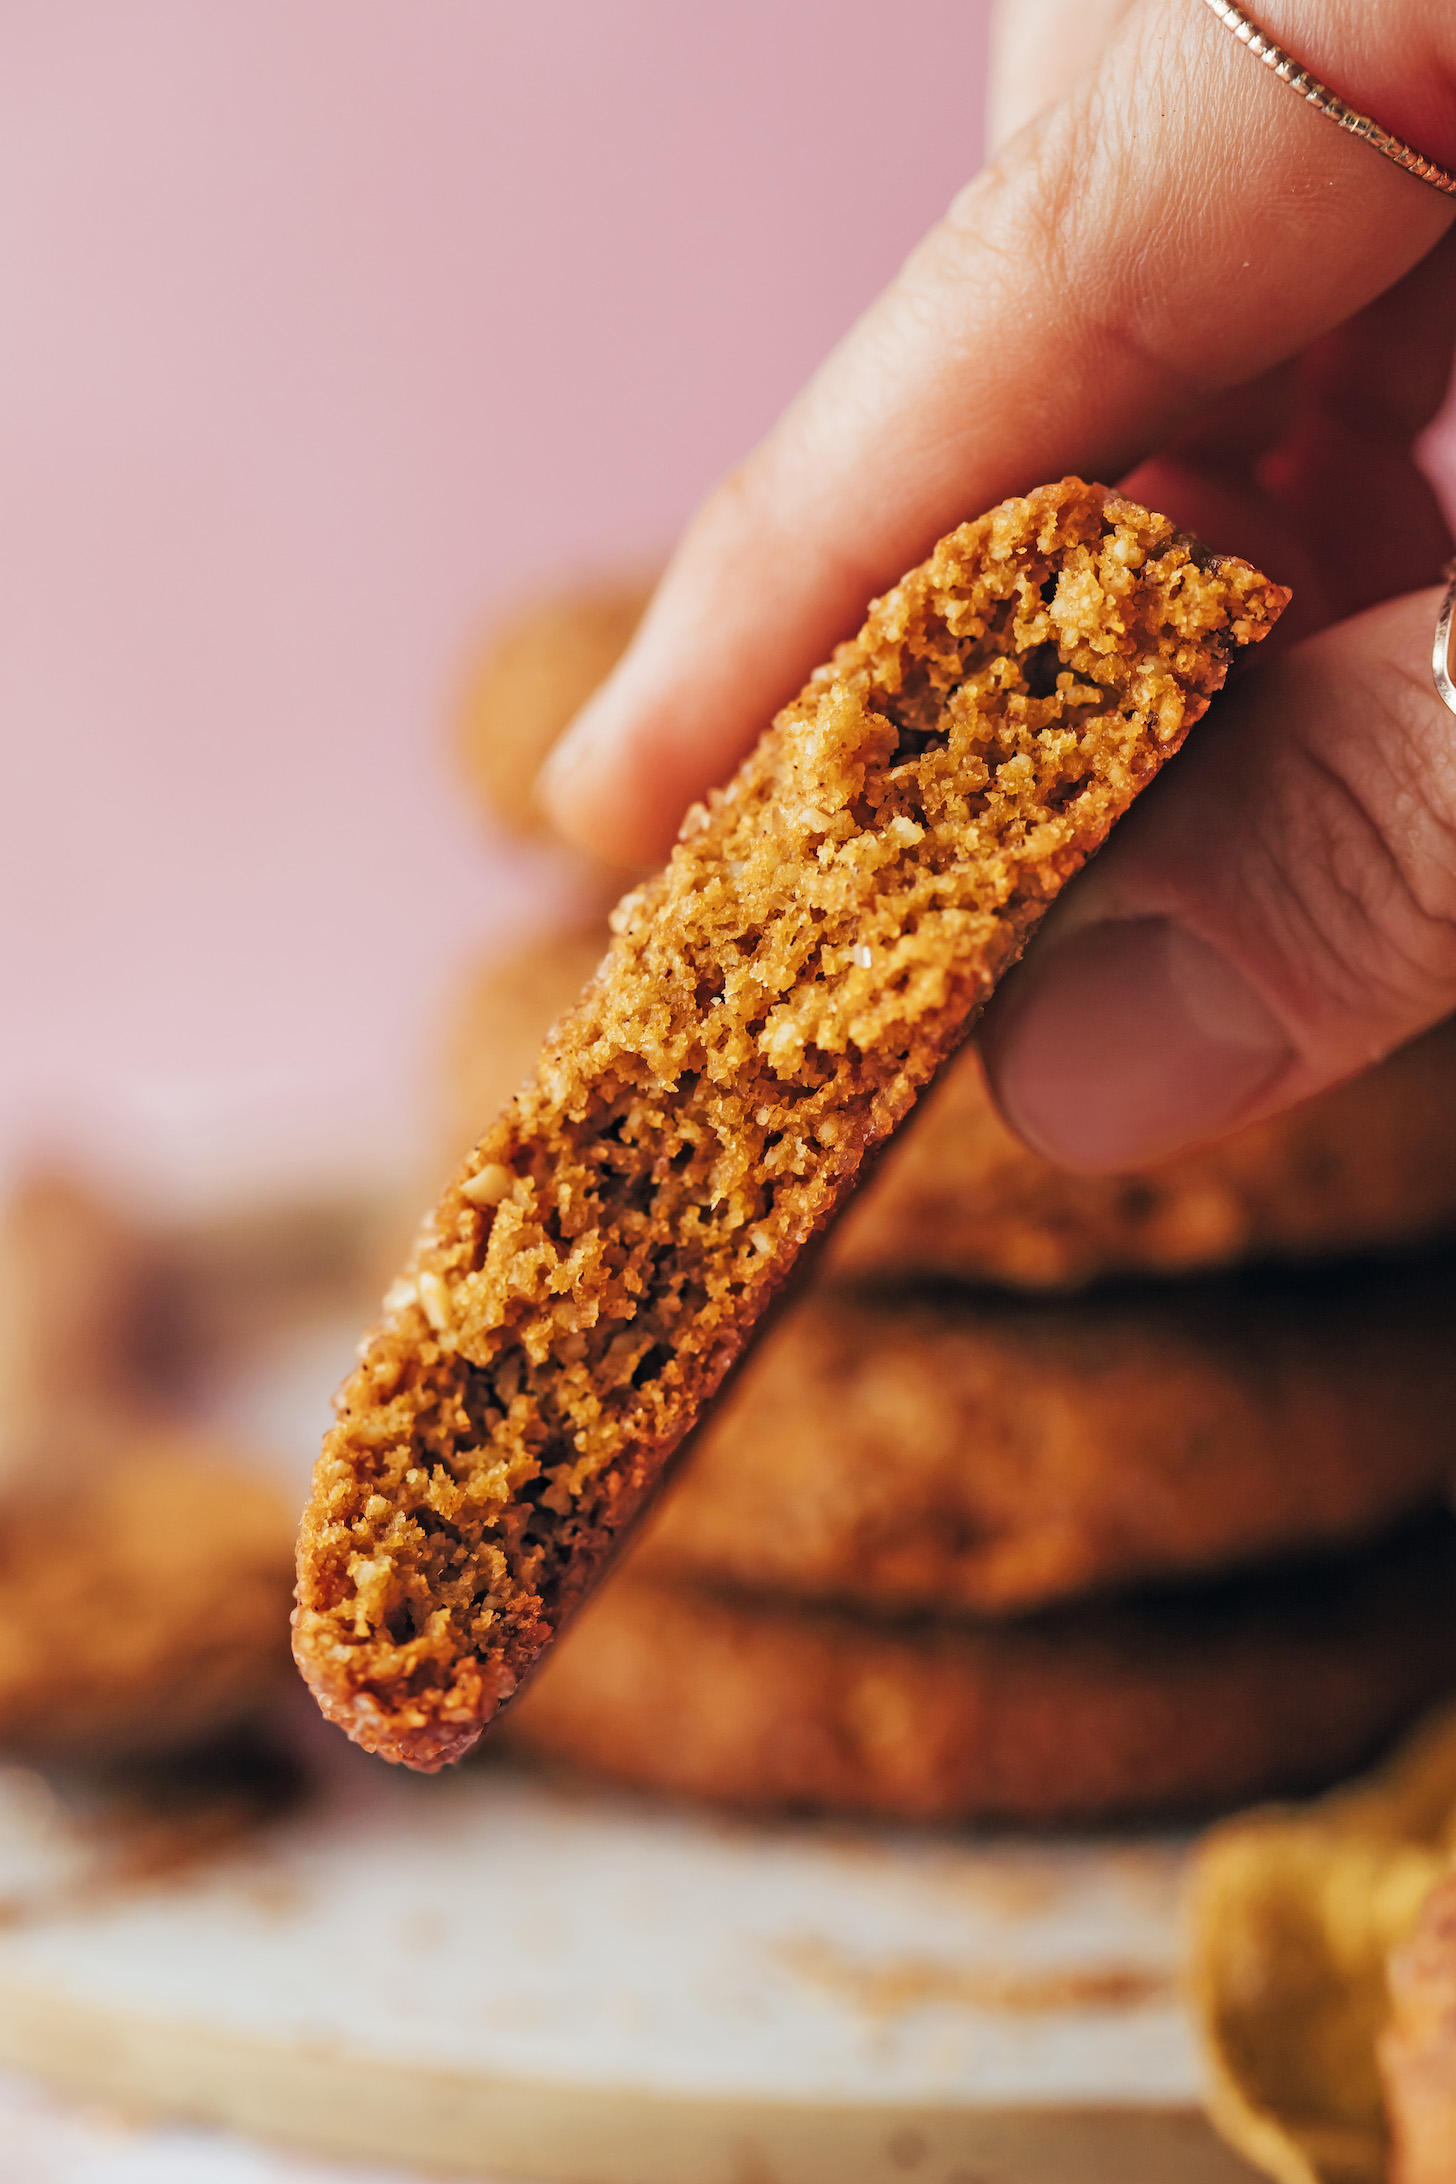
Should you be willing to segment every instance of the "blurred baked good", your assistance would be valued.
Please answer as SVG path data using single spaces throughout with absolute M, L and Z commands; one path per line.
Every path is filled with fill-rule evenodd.
M 62 1168 L 36 1169 L 17 1184 L 0 1218 L 0 1491 L 44 1445 L 54 1451 L 58 1421 L 90 1419 L 100 1406 L 137 1398 L 143 1305 L 141 1294 L 149 1270 L 145 1250 L 130 1224 Z
M 1453 2171 L 1439 2166 L 1451 2081 L 1441 2086 L 1450 2001 L 1449 1884 L 1422 1929 L 1422 1911 L 1447 1874 L 1456 1826 L 1456 1711 L 1448 1708 L 1423 1725 L 1380 1771 L 1305 1806 L 1273 1807 L 1234 1817 L 1213 1831 L 1198 1848 L 1189 1903 L 1189 1992 L 1203 2053 L 1207 2105 L 1218 2130 L 1260 2171 L 1292 2184 L 1408 2184 L 1445 2184 Z M 1408 2167 L 1390 2167 L 1390 2120 Z M 1437 2159 L 1437 2166 L 1411 2167 L 1418 2151 Z
M 1118 1176 L 1087 1176 L 1054 1168 L 1015 1139 L 993 1107 L 974 1048 L 954 1062 L 828 1243 L 825 1266 L 836 1273 L 923 1271 L 1027 1287 L 1071 1286 L 1114 1274 L 1183 1272 L 1253 1259 L 1302 1260 L 1370 1249 L 1395 1250 L 1456 1226 L 1456 1026 L 1446 1022 L 1365 1072 L 1293 1109 L 1158 1167 Z
M 1154 1168 L 1116 1176 L 1088 1176 L 1057 1169 L 1019 1142 L 994 1109 L 974 1047 L 955 1057 L 857 1193 L 825 1245 L 824 1272 L 846 1276 L 933 1274 L 1034 1290 L 1076 1287 L 1112 1276 L 1185 1273 L 1257 1259 L 1298 1261 L 1366 1250 L 1395 1251 L 1456 1228 L 1456 1020 L 1450 1020 L 1364 1073 L 1289 1112 Z M 479 974 L 460 1003 L 450 1045 L 446 1101 L 451 1149 L 468 1143 L 517 1088 L 548 1026 L 573 1002 L 607 942 L 605 930 L 570 928 L 544 935 Z
M 144 1369 L 158 1255 L 153 1244 L 72 1177 L 51 1171 L 19 1186 L 0 1223 L 0 1747 L 49 1757 L 96 1758 L 173 1749 L 225 1728 L 256 1709 L 286 1679 L 293 1520 L 282 1492 L 248 1463 L 165 1413 Z
M 547 831 L 533 799 L 536 778 L 551 747 L 624 650 L 650 597 L 651 585 L 641 579 L 575 587 L 526 604 L 496 628 L 470 669 L 460 710 L 459 750 L 467 781 L 487 814 L 513 832 L 535 837 Z
M 41 1468 L 20 1487 L 12 1482 L 0 1511 L 0 1748 L 48 1758 L 102 1758 L 177 1749 L 252 1715 L 287 1684 L 293 1513 L 280 1490 L 198 1436 L 162 1423 L 118 1420 L 79 1443 L 74 1427 L 64 1435 L 53 1480 Z
M 1442 1513 L 1347 1557 L 1007 1624 L 943 1618 L 890 1621 L 660 1581 L 628 1564 L 586 1609 L 509 1718 L 514 1737 L 530 1747 L 630 1783 L 745 1807 L 823 1809 L 917 1820 L 1085 1821 L 1218 1807 L 1331 1779 L 1360 1761 L 1437 1694 L 1456 1688 L 1456 1523 Z
M 637 1553 L 641 1565 L 799 1596 L 1002 1614 L 1085 1593 L 1354 1539 L 1437 1497 L 1456 1472 L 1456 1254 L 1432 1261 L 1229 1278 L 1061 1300 L 819 1292 L 802 1299 L 771 1332 L 701 1433 L 650 1520 Z

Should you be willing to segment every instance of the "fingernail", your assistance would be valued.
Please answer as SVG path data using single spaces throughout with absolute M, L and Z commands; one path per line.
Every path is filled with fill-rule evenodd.
M 1292 1048 L 1264 1001 L 1226 957 L 1175 921 L 1151 918 L 1089 924 L 1029 958 L 987 1016 L 981 1043 L 993 1089 L 1012 1126 L 1036 1149 L 1061 1165 L 1107 1171 L 1143 1165 L 1236 1126 L 1293 1059 Z

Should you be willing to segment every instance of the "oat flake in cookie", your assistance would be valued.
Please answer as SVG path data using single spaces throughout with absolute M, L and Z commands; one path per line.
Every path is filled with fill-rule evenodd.
M 962 526 L 873 608 L 864 627 L 782 712 L 728 786 L 691 812 L 666 870 L 619 905 L 608 957 L 543 1051 L 536 1077 L 485 1135 L 434 1212 L 341 1399 L 302 1526 L 294 1652 L 324 1711 L 367 1748 L 425 1770 L 464 1755 L 561 1626 L 728 1371 L 805 1245 L 843 1203 L 867 1154 L 896 1126 L 960 1039 L 1055 897 L 1205 710 L 1235 649 L 1264 637 L 1289 596 L 1243 561 L 1211 557 L 1160 516 L 1071 478 Z

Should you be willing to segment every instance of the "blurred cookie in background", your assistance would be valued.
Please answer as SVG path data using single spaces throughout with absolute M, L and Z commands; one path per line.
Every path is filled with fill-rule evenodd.
M 82 1439 L 69 1427 L 55 1450 L 53 1473 L 42 1459 L 22 1483 L 12 1480 L 0 1508 L 0 1748 L 34 1758 L 95 1760 L 177 1750 L 255 1716 L 289 1686 L 288 1623 L 292 1592 L 293 1510 L 281 1491 L 262 1475 L 198 1434 L 157 1421 L 130 1420 L 120 1412 Z
M 118 1401 L 139 1400 L 151 1269 L 133 1226 L 62 1167 L 37 1168 L 19 1183 L 0 1215 L 0 1492 L 47 1443 L 53 1445 L 61 1422 L 89 1420 Z
M 1456 1227 L 1456 1021 L 1447 1021 L 1371 1068 L 1286 1112 L 1156 1166 L 1120 1175 L 1084 1175 L 1056 1168 L 1021 1143 L 996 1113 L 974 1048 L 954 1061 L 840 1225 L 828 1246 L 826 1269 L 840 1274 L 920 1270 L 1032 1289 L 1077 1286 L 1113 1275 L 1176 1274 L 1251 1261 L 1306 1261 L 1365 1251 L 1398 1251 Z
M 523 604 L 489 634 L 468 671 L 458 717 L 458 750 L 468 786 L 483 812 L 509 832 L 540 839 L 549 832 L 533 795 L 537 778 L 551 748 L 624 651 L 651 594 L 652 582 L 644 577 L 623 577 L 561 589 Z
M 627 1783 L 750 1809 L 831 1811 L 911 1821 L 1065 1824 L 1215 1810 L 1273 1792 L 1320 1785 L 1359 1764 L 1436 1696 L 1456 1688 L 1456 1520 L 1434 1511 L 1392 1536 L 1343 1555 L 1002 1624 L 946 1615 L 890 1619 L 713 1587 L 662 1582 L 627 1563 L 588 1605 L 507 1717 L 516 1743 Z
M 287 1685 L 294 1519 L 290 1502 L 260 1466 L 170 1411 L 149 1374 L 162 1249 L 74 1179 L 53 1171 L 20 1185 L 0 1222 L 0 1284 L 4 1341 L 0 1419 L 0 1747 L 39 1757 L 96 1759 L 176 1749 L 249 1717 Z
M 1000 1297 L 986 1291 L 820 1290 L 801 1298 L 770 1331 L 703 1428 L 644 1528 L 634 1554 L 638 1569 L 886 1610 L 1018 1614 L 1062 1600 L 1355 1540 L 1440 1497 L 1456 1472 L 1456 1253 L 1425 1261 L 1224 1277 L 1053 1300 Z
M 574 1003 L 604 955 L 610 938 L 604 924 L 567 925 L 541 933 L 479 967 L 456 1001 L 447 1024 L 440 1099 L 443 1147 L 452 1164 L 462 1158 L 519 1089 L 532 1078 L 545 1035 L 558 1016 Z

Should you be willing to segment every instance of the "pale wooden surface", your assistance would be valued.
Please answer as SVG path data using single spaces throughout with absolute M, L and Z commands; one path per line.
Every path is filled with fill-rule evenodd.
M 301 1813 L 212 1864 L 156 1882 L 76 1895 L 79 1844 L 24 1769 L 0 1773 L 0 2060 L 87 2096 L 278 2136 L 338 2156 L 620 2184 L 872 2184 L 914 2173 L 935 2184 L 1220 2184 L 1241 2176 L 1196 2117 L 1196 2062 L 1177 1986 L 1183 1845 L 1165 1837 L 1118 1844 L 985 1842 L 803 1824 L 754 1827 L 558 1785 L 494 1764 L 427 1781 L 382 1769 L 299 1717 L 316 1791 Z M 186 2141 L 196 2177 L 292 2184 L 313 2173 L 292 2158 Z M 63 2184 L 168 2176 L 70 2148 L 51 2164 Z M 164 2134 L 155 2159 L 182 2158 Z
M 151 2122 L 119 2106 L 69 2099 L 17 2074 L 0 2072 L 0 2184 L 418 2184 L 419 2173 L 316 2159 L 203 2127 Z M 488 2184 L 508 2184 L 498 2177 Z
M 569 1786 L 491 1760 L 430 1780 L 382 1767 L 325 1728 L 302 1694 L 284 1725 L 313 1786 L 300 1810 L 221 1857 L 146 1885 L 95 1887 L 96 1849 L 46 1783 L 23 1767 L 0 1767 L 0 2184 L 416 2184 L 434 2164 L 496 2184 L 527 2177 L 595 2184 L 1144 2184 L 1233 2184 L 1249 2175 L 1220 2148 L 1197 2112 L 1197 2062 L 1178 1987 L 1185 1843 L 1171 1836 L 1036 1843 L 797 1823 L 755 1825 Z M 352 1322 L 291 1327 L 215 1387 L 215 1422 L 301 1479 L 356 1332 Z

